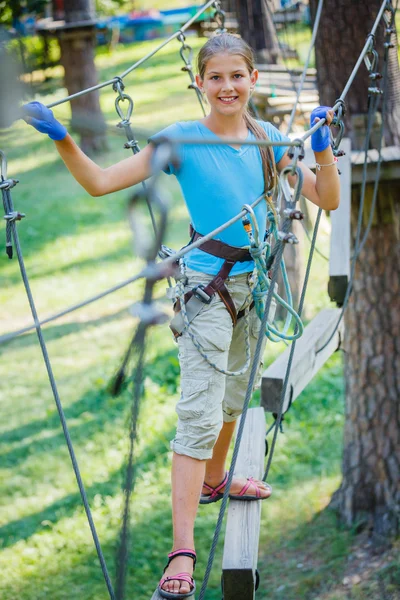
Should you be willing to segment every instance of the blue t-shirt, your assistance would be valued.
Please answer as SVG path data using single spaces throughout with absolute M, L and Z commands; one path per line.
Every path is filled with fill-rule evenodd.
M 179 147 L 180 168 L 176 169 L 171 163 L 165 173 L 175 175 L 181 187 L 193 227 L 198 232 L 205 235 L 221 225 L 239 213 L 244 205 L 253 203 L 264 192 L 264 181 L 261 157 L 258 146 L 243 145 L 238 150 L 228 145 L 194 144 L 186 144 Z M 172 139 L 182 137 L 193 139 L 220 138 L 200 121 L 187 121 L 171 125 L 152 137 L 149 141 L 165 135 Z M 191 269 L 216 275 L 225 261 L 198 249 L 194 249 L 184 257 L 186 265 Z M 250 244 L 240 219 L 215 238 L 232 246 L 244 247 Z M 287 141 L 290 140 L 269 123 L 257 121 L 265 130 L 271 141 Z M 267 207 L 266 202 L 261 201 L 255 209 L 260 232 L 265 231 Z M 232 275 L 253 271 L 253 261 L 236 263 L 231 272 Z M 275 162 L 279 162 L 287 150 L 287 147 L 273 147 Z M 247 140 L 255 139 L 253 133 L 249 130 Z

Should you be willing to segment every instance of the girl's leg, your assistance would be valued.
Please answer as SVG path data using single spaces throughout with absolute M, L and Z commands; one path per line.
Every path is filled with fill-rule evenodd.
M 205 460 L 198 460 L 185 455 L 174 453 L 172 463 L 172 507 L 173 529 L 173 551 L 184 548 L 189 549 L 194 549 L 194 526 L 205 470 Z M 193 559 L 183 556 L 174 558 L 165 573 L 166 576 L 172 576 L 184 572 L 192 574 L 193 570 Z M 190 589 L 189 583 L 173 580 L 164 584 L 163 590 L 173 593 L 188 593 Z
M 224 478 L 226 469 L 226 460 L 230 445 L 236 425 L 236 420 L 229 422 L 224 422 L 217 441 L 214 447 L 212 459 L 208 460 L 206 464 L 205 475 L 204 481 L 211 487 L 215 487 L 219 485 Z M 234 494 L 238 494 L 246 483 L 246 478 L 233 478 L 231 486 L 230 493 Z M 262 497 L 268 497 L 271 493 L 270 488 L 266 487 L 262 481 L 255 480 L 260 491 Z M 208 495 L 209 491 L 204 486 L 203 493 Z M 248 493 L 256 493 L 250 489 Z

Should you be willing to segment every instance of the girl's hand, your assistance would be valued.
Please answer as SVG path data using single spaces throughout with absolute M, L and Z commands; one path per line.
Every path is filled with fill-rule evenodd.
M 311 127 L 317 123 L 320 119 L 325 118 L 327 123 L 325 124 L 312 134 L 311 139 L 311 145 L 314 152 L 321 152 L 330 146 L 331 143 L 329 126 L 333 120 L 334 112 L 332 108 L 327 106 L 320 106 L 312 111 L 310 119 L 310 125 Z
M 67 129 L 55 119 L 52 111 L 42 104 L 38 102 L 31 102 L 21 107 L 22 118 L 40 132 L 48 135 L 52 140 L 59 141 L 63 140 L 67 134 Z

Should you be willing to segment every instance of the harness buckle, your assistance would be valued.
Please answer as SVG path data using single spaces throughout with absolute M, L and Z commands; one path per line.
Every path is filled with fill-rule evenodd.
M 206 304 L 210 304 L 212 299 L 212 295 L 211 297 L 206 291 L 205 293 L 205 286 L 202 284 L 198 285 L 192 289 L 192 292 L 195 297 L 201 301 Z

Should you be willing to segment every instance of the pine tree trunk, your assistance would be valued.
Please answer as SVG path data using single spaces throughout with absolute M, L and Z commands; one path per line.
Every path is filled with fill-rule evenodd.
M 346 413 L 343 460 L 343 481 L 331 504 L 338 509 L 341 518 L 349 526 L 361 521 L 369 523 L 378 541 L 386 540 L 399 531 L 400 479 L 400 304 L 399 201 L 400 181 L 380 182 L 377 207 L 372 229 L 357 262 L 353 290 L 345 318 L 346 330 L 345 345 Z M 381 5 L 381 1 L 343 3 L 342 0 L 332 0 L 324 6 L 316 48 L 317 76 L 322 104 L 332 105 L 342 92 Z M 346 134 L 352 138 L 353 149 L 360 149 L 361 138 L 355 124 L 360 116 L 365 120 L 367 109 L 367 90 L 369 83 L 367 70 L 363 64 L 347 96 Z M 388 113 L 385 136 L 386 144 L 393 144 L 400 136 L 400 75 L 396 49 L 390 50 L 389 67 Z M 355 236 L 361 187 L 354 185 L 352 195 L 352 231 Z M 376 47 L 380 55 L 380 71 L 382 67 L 384 27 L 381 23 L 376 36 Z M 368 184 L 365 209 L 369 208 L 372 195 L 372 184 Z M 311 8 L 315 15 L 316 0 L 311 0 Z
M 65 20 L 67 24 L 73 24 L 87 22 L 88 26 L 66 28 L 60 35 L 59 42 L 61 53 L 61 63 L 65 71 L 65 85 L 70 95 L 87 88 L 95 86 L 98 82 L 94 58 L 94 50 L 96 42 L 94 25 L 89 25 L 94 19 L 94 11 L 89 0 L 69 0 L 65 5 Z M 105 122 L 101 111 L 98 90 L 71 100 L 72 120 L 72 129 L 80 134 L 80 145 L 83 151 L 88 154 L 106 149 Z
M 240 34 L 254 50 L 256 54 L 257 60 L 270 64 L 277 64 L 279 55 L 279 47 L 276 36 L 274 25 L 271 18 L 270 11 L 266 10 L 264 6 L 265 0 L 236 0 L 236 9 L 239 26 Z

